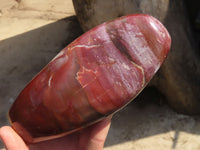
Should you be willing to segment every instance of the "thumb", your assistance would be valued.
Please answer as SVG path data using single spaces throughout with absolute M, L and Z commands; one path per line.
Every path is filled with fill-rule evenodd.
M 92 129 L 91 137 L 90 141 L 88 145 L 88 150 L 102 150 L 107 136 L 109 128 L 110 128 L 111 122 L 111 117 L 107 117 L 109 118 L 106 118 L 100 122 L 96 124 L 93 130 Z

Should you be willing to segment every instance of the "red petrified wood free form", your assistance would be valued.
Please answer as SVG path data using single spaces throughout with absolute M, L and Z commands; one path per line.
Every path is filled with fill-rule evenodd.
M 62 136 L 70 133 L 99 120 L 108 115 L 118 110 L 135 98 L 138 94 L 146 85 L 157 71 L 165 59 L 170 48 L 171 42 L 170 36 L 165 28 L 159 21 L 152 17 L 147 15 L 137 14 L 139 15 L 131 15 L 123 17 L 111 22 L 105 23 L 89 31 L 77 39 L 60 52 L 25 88 L 20 94 L 10 109 L 9 116 L 11 124 L 18 134 L 27 142 L 34 143 Z

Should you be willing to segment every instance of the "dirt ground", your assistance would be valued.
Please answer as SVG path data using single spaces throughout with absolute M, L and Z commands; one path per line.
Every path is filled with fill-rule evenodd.
M 10 106 L 18 94 L 31 79 L 35 75 L 63 48 L 82 33 L 74 12 L 73 6 L 71 0 L 50 0 L 46 1 L 42 0 L 0 0 L 0 126 L 8 125 L 7 116 L 7 112 Z M 153 102 L 153 98 L 149 97 L 151 102 L 147 102 L 147 104 L 138 105 L 137 103 L 133 102 L 113 116 L 112 123 L 105 145 L 105 150 L 188 150 L 200 150 L 200 116 L 189 116 L 178 114 L 165 104 L 159 105 Z M 0 143 L 0 149 L 4 148 L 2 143 Z

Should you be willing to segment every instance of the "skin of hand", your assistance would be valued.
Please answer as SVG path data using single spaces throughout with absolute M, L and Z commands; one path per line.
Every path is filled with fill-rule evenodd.
M 102 150 L 110 127 L 111 121 L 111 117 L 108 117 L 103 120 L 93 125 L 83 129 L 79 131 L 63 137 L 56 139 L 38 143 L 36 144 L 27 145 L 22 139 L 11 127 L 7 126 L 1 127 L 0 130 L 0 138 L 3 142 L 7 150 Z

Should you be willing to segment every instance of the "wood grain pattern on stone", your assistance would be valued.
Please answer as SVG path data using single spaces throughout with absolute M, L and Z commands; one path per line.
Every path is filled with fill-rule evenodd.
M 78 38 L 61 51 L 24 89 L 19 95 L 9 111 L 9 118 L 12 126 L 16 131 L 26 142 L 33 143 L 55 138 L 68 134 L 97 121 L 108 115 L 112 114 L 126 105 L 138 95 L 156 73 L 166 57 L 170 48 L 171 43 L 171 39 L 166 29 L 159 21 L 152 17 L 147 15 L 137 14 L 139 15 L 131 15 L 120 18 L 114 21 L 102 24 L 87 32 Z
M 186 114 L 200 114 L 200 63 L 199 48 L 198 41 L 194 38 L 186 9 L 186 5 L 184 0 L 129 0 L 126 1 L 122 0 L 107 0 L 106 2 L 101 0 L 73 0 L 73 1 L 77 16 L 82 27 L 86 31 L 95 26 L 105 21 L 113 19 L 119 16 L 124 15 L 138 13 L 143 13 L 151 15 L 158 19 L 165 25 L 172 37 L 172 49 L 166 61 L 161 68 L 159 72 L 151 83 L 151 85 L 155 86 L 166 96 L 167 100 L 172 107 L 178 112 Z

